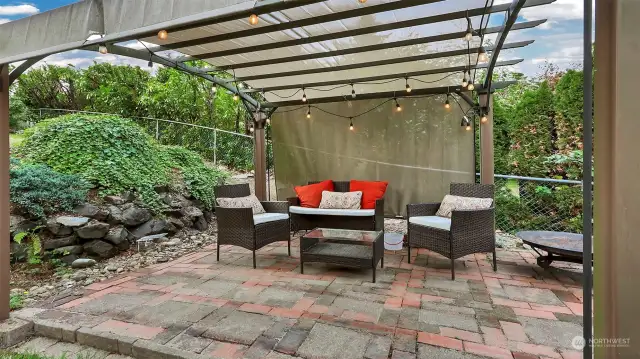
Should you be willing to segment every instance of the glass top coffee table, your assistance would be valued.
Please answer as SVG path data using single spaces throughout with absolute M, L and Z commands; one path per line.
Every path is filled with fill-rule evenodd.
M 384 231 L 368 231 L 339 229 L 317 228 L 305 234 L 301 237 L 300 246 L 300 267 L 301 273 L 304 273 L 304 262 L 319 262 L 357 268 L 369 268 L 373 269 L 373 281 L 375 284 L 376 278 L 376 269 L 379 261 L 383 268 L 384 239 Z

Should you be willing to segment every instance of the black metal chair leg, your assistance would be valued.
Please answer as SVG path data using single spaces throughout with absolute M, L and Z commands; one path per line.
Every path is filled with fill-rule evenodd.
M 411 248 L 408 244 L 407 249 L 408 247 L 408 263 L 411 263 Z
M 288 243 L 288 256 L 291 256 L 291 241 L 289 238 Z
M 454 280 L 455 280 L 455 274 L 454 259 L 451 259 L 451 271 L 452 275 L 451 279 Z
M 381 257 L 381 268 L 384 268 L 384 257 Z
M 218 241 L 217 243 L 217 261 L 219 261 L 220 257 L 220 245 Z
M 374 266 L 373 269 L 373 283 L 376 283 L 376 266 Z
M 253 254 L 253 268 L 256 269 L 256 253 L 254 249 Z
M 493 269 L 495 273 L 497 270 L 497 262 L 496 251 L 494 248 L 493 253 Z

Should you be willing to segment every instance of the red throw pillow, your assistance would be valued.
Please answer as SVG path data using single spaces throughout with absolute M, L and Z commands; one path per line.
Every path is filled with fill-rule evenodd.
M 362 191 L 362 198 L 361 209 L 375 209 L 375 204 L 376 200 L 383 198 L 387 187 L 389 182 L 383 181 L 365 181 L 351 180 L 349 192 L 358 191 Z
M 334 191 L 334 186 L 333 181 L 327 180 L 318 183 L 304 186 L 296 186 L 294 189 L 300 201 L 301 207 L 318 208 L 322 198 L 322 191 Z

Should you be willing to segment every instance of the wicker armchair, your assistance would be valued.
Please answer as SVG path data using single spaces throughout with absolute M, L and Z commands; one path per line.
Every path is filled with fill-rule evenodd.
M 255 224 L 252 208 L 228 208 L 216 207 L 215 211 L 217 219 L 218 230 L 217 245 L 217 261 L 220 257 L 220 245 L 225 244 L 239 246 L 251 250 L 253 254 L 253 267 L 256 268 L 256 250 L 261 248 L 268 244 L 280 241 L 288 241 L 288 254 L 291 255 L 290 231 L 290 221 L 288 216 L 289 204 L 285 201 L 277 202 L 260 202 L 267 213 L 279 213 L 287 215 L 287 219 L 273 220 L 262 223 Z M 227 198 L 244 197 L 250 195 L 250 189 L 248 184 L 239 184 L 235 185 L 225 185 L 214 187 L 215 198 Z
M 451 265 L 452 281 L 455 277 L 454 260 L 469 254 L 489 252 L 493 252 L 493 270 L 497 270 L 495 243 L 495 204 L 488 209 L 472 210 L 453 210 L 450 222 L 450 230 L 417 224 L 416 217 L 427 216 L 434 216 L 440 207 L 440 203 L 427 203 L 423 204 L 407 204 L 408 245 L 409 263 L 411 256 L 411 248 L 426 248 L 450 259 Z M 450 188 L 450 193 L 457 196 L 483 198 L 494 198 L 494 186 L 485 184 L 463 183 L 451 183 Z M 446 222 L 448 219 L 440 219 Z

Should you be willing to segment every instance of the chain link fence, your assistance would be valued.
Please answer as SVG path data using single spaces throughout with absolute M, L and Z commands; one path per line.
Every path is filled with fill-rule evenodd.
M 582 182 L 578 181 L 499 175 L 495 175 L 496 223 L 497 229 L 511 234 L 521 230 L 540 230 L 582 233 L 583 225 L 582 221 L 583 215 Z
M 181 146 L 199 153 L 207 160 L 215 164 L 223 164 L 233 169 L 247 171 L 253 170 L 253 161 L 254 145 L 253 136 L 233 132 L 200 125 L 170 120 L 146 117 L 126 117 L 136 122 L 161 144 Z M 38 110 L 37 121 L 70 113 L 78 113 L 102 115 L 120 116 L 115 114 L 43 108 Z M 273 161 L 270 141 L 268 143 L 267 154 L 268 168 L 272 168 Z

